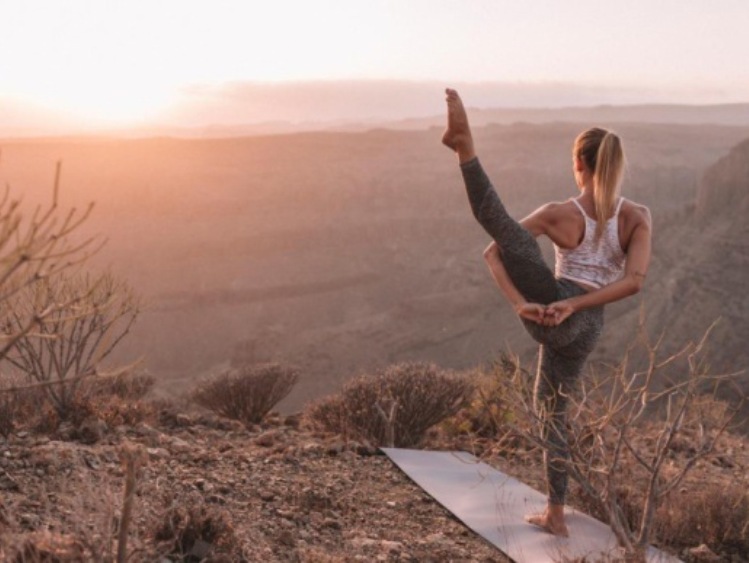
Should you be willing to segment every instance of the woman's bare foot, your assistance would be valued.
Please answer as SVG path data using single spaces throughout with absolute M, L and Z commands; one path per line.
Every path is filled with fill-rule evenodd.
M 563 505 L 549 505 L 543 513 L 539 514 L 526 516 L 526 521 L 541 528 L 551 534 L 562 537 L 568 537 L 569 535 L 567 527 L 564 521 Z
M 469 161 L 475 157 L 472 135 L 470 129 L 466 112 L 461 99 L 456 91 L 451 89 L 446 89 L 447 113 L 447 127 L 442 138 L 442 143 L 456 152 L 461 163 Z

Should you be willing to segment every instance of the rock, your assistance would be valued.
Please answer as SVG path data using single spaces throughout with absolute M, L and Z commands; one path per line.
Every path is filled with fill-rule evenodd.
M 269 447 L 273 446 L 281 435 L 281 433 L 277 430 L 270 430 L 263 433 L 254 440 L 255 444 L 264 447 Z
M 9 475 L 4 471 L 0 471 L 0 490 L 11 491 L 19 491 L 20 488 L 17 482 Z
M 99 458 L 94 455 L 84 455 L 84 460 L 87 466 L 93 470 L 98 470 L 101 465 Z
M 209 543 L 201 539 L 196 539 L 189 553 L 189 555 L 193 556 L 199 560 L 202 560 L 209 556 L 213 550 L 213 546 Z
M 259 492 L 259 496 L 262 501 L 266 502 L 270 502 L 274 500 L 275 499 L 275 495 L 272 491 L 263 490 Z
M 358 455 L 363 456 L 373 456 L 378 454 L 379 450 L 371 445 L 371 444 L 366 441 L 362 443 L 357 443 L 354 450 Z
M 276 539 L 278 543 L 287 547 L 294 547 L 296 544 L 296 540 L 294 534 L 291 530 L 284 530 L 280 531 Z
M 321 454 L 323 451 L 323 447 L 319 443 L 313 442 L 307 442 L 301 446 L 301 451 L 305 454 Z
M 182 439 L 177 437 L 172 437 L 167 444 L 170 449 L 171 450 L 176 453 L 186 453 L 192 451 L 194 448 L 189 443 Z
M 403 549 L 403 543 L 396 541 L 382 540 L 380 544 L 382 548 L 387 550 L 387 551 L 392 553 L 395 552 L 401 552 Z
M 170 458 L 171 456 L 170 452 L 163 448 L 147 448 L 146 452 L 151 460 L 156 460 L 160 459 L 165 460 Z
M 194 481 L 194 486 L 198 489 L 205 492 L 209 492 L 213 490 L 214 486 L 209 482 L 204 479 L 200 478 Z
M 134 430 L 137 435 L 147 438 L 157 439 L 160 435 L 160 432 L 149 425 L 143 422 L 141 422 L 136 426 Z
M 80 441 L 85 444 L 94 444 L 100 441 L 107 431 L 107 426 L 105 422 L 98 418 L 93 417 L 85 420 L 78 428 L 77 435 Z
M 177 414 L 175 417 L 175 421 L 176 425 L 184 427 L 189 426 L 191 426 L 193 423 L 192 419 L 189 416 L 185 414 Z
M 342 529 L 342 525 L 340 521 L 334 518 L 325 518 L 322 523 L 322 526 L 326 528 L 334 529 L 338 530 Z
M 72 440 L 76 432 L 74 426 L 69 422 L 63 422 L 58 428 L 56 432 L 57 437 L 61 440 L 68 441 Z
M 302 414 L 303 413 L 299 412 L 286 416 L 283 420 L 283 425 L 289 427 L 297 429 L 301 426 Z
M 36 514 L 26 512 L 20 513 L 17 517 L 18 523 L 23 527 L 30 530 L 36 529 L 39 525 L 40 521 L 40 517 Z
M 371 547 L 377 544 L 378 542 L 377 540 L 370 538 L 363 538 L 353 538 L 348 542 L 354 547 L 360 549 L 367 547 Z
M 327 446 L 325 451 L 329 455 L 336 455 L 340 454 L 345 451 L 346 447 L 345 443 L 341 441 L 335 441 Z
M 703 544 L 702 545 L 688 550 L 688 553 L 693 560 L 693 561 L 701 563 L 716 563 L 722 560 L 717 554 L 715 554 L 707 545 Z

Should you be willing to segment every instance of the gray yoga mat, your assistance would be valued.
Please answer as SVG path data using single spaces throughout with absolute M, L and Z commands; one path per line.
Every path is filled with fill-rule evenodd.
M 614 534 L 606 524 L 571 508 L 566 509 L 566 521 L 570 534 L 570 538 L 558 538 L 524 521 L 525 515 L 542 511 L 546 504 L 546 496 L 517 480 L 489 466 L 466 452 L 449 452 L 383 448 L 383 452 L 416 483 L 466 525 L 518 563 L 543 563 L 584 558 L 588 561 L 607 561 L 617 554 L 617 543 Z M 674 563 L 680 560 L 651 547 L 647 556 L 649 562 Z

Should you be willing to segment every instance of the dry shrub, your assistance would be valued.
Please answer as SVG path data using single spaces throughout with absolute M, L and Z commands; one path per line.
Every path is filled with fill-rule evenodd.
M 678 548 L 685 548 L 705 544 L 714 551 L 727 557 L 731 554 L 744 555 L 749 554 L 749 494 L 743 484 L 733 483 L 726 484 L 704 483 L 687 492 L 670 496 L 659 509 L 656 520 L 656 534 L 669 545 Z
M 72 563 L 89 559 L 90 555 L 79 539 L 71 535 L 43 531 L 29 534 L 19 541 L 20 545 L 16 547 L 15 552 L 9 559 L 15 563 Z
M 94 377 L 87 381 L 87 385 L 92 396 L 99 397 L 111 397 L 115 396 L 123 400 L 136 401 L 142 399 L 148 394 L 155 384 L 155 380 L 150 374 L 143 372 L 134 372 L 127 371 L 110 377 Z
M 507 390 L 507 381 L 511 379 L 516 370 L 523 369 L 508 356 L 504 356 L 487 366 L 483 366 L 470 371 L 464 375 L 474 382 L 475 390 L 471 400 L 451 418 L 442 425 L 442 429 L 451 435 L 468 435 L 481 438 L 507 438 L 507 425 L 512 422 L 518 422 L 514 412 L 515 406 Z M 532 381 L 531 375 L 524 373 L 524 377 L 515 381 Z
M 83 388 L 92 389 L 91 378 L 129 332 L 139 313 L 139 301 L 128 285 L 109 274 L 93 275 L 74 275 L 62 273 L 55 276 L 45 276 L 14 295 L 5 308 L 0 310 L 0 331 L 6 337 L 17 334 L 5 357 L 6 361 L 30 380 L 40 383 L 57 411 L 60 419 L 67 419 Z M 34 330 L 23 331 L 26 317 L 36 319 Z
M 39 412 L 40 406 L 44 404 L 46 398 L 43 390 L 37 387 L 29 387 L 20 377 L 2 376 L 0 386 L 0 435 L 7 437 L 25 423 L 27 424 L 34 415 Z
M 86 385 L 79 389 L 76 405 L 76 419 L 85 419 L 91 415 L 105 422 L 110 427 L 121 425 L 135 425 L 141 422 L 156 418 L 158 407 L 153 403 L 143 399 L 149 393 L 155 382 L 153 377 L 147 373 L 131 372 L 127 372 L 111 377 L 91 378 Z
M 53 434 L 59 430 L 62 423 L 68 423 L 75 430 L 69 438 L 74 439 L 78 436 L 77 430 L 86 423 L 96 420 L 103 422 L 108 428 L 123 425 L 135 425 L 141 422 L 155 420 L 158 416 L 160 405 L 156 402 L 142 399 L 151 389 L 154 383 L 153 377 L 147 374 L 127 372 L 116 376 L 106 377 L 92 377 L 82 380 L 75 393 L 69 400 L 67 415 L 63 418 L 50 400 L 47 391 L 40 386 L 21 389 L 17 393 L 25 393 L 31 408 L 26 410 L 25 422 L 37 432 L 43 434 Z M 3 397 L 0 391 L 0 410 L 3 403 Z
M 474 385 L 466 378 L 447 373 L 432 364 L 420 363 L 402 363 L 391 366 L 378 374 L 360 377 L 346 384 L 341 393 L 320 401 L 308 410 L 308 417 L 313 424 L 325 430 L 365 439 L 378 446 L 387 445 L 398 447 L 409 447 L 419 443 L 429 428 L 453 415 L 469 401 L 474 391 Z
M 219 415 L 240 421 L 245 424 L 259 423 L 274 406 L 289 394 L 299 378 L 299 372 L 294 368 L 274 363 L 269 364 L 248 365 L 226 371 L 200 384 L 192 393 L 191 397 L 193 401 Z
M 162 522 L 156 527 L 155 540 L 162 546 L 164 555 L 172 557 L 177 556 L 179 561 L 189 562 L 206 561 L 246 561 L 228 512 L 204 503 L 199 497 L 189 497 L 167 510 Z

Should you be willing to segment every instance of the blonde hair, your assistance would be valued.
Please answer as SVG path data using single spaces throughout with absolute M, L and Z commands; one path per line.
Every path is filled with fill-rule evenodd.
M 597 223 L 595 237 L 600 238 L 606 222 L 614 213 L 615 205 L 624 171 L 624 153 L 620 139 L 615 133 L 599 128 L 592 128 L 583 132 L 576 138 L 573 151 L 593 175 L 595 212 Z

